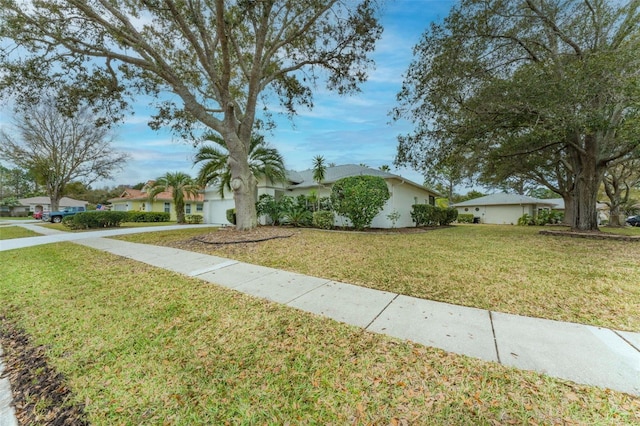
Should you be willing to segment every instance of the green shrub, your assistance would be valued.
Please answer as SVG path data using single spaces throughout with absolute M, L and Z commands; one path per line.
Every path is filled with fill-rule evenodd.
M 306 206 L 299 204 L 292 204 L 284 213 L 286 223 L 296 227 L 307 226 L 311 225 L 312 221 L 312 213 L 308 210 Z
M 226 210 L 226 215 L 227 221 L 235 225 L 236 223 L 236 213 L 235 208 L 230 209 Z
M 332 188 L 331 201 L 335 212 L 349 219 L 355 228 L 359 230 L 369 226 L 375 217 L 383 208 L 390 196 L 386 182 L 381 176 L 356 176 L 343 178 L 336 181 Z
M 392 228 L 395 228 L 397 221 L 400 219 L 401 215 L 402 214 L 395 209 L 391 212 L 391 213 L 386 216 L 392 223 Z
M 334 212 L 326 210 L 321 210 L 313 213 L 312 222 L 313 227 L 324 229 L 332 229 L 334 224 Z
M 548 224 L 554 224 L 561 223 L 564 217 L 563 212 L 542 210 L 534 217 L 528 214 L 525 214 L 519 218 L 517 224 L 520 226 L 542 226 Z
M 285 196 L 276 201 L 274 196 L 267 194 L 262 194 L 256 204 L 257 216 L 266 216 L 272 225 L 279 225 L 286 221 L 286 213 L 295 203 L 291 197 Z
M 119 227 L 121 223 L 127 221 L 127 212 L 113 211 L 93 211 L 89 212 L 82 212 L 63 218 L 62 223 L 67 227 L 74 230 L 81 229 L 110 228 L 115 227 Z
M 170 213 L 162 212 L 155 212 L 133 211 L 126 212 L 127 216 L 126 222 L 168 222 L 170 219 Z
M 203 223 L 203 216 L 199 214 L 189 214 L 185 216 L 185 219 L 186 223 L 191 224 L 199 224 Z
M 458 218 L 458 211 L 454 208 L 447 208 L 439 207 L 427 204 L 416 204 L 412 206 L 411 215 L 412 219 L 416 224 L 416 226 L 445 226 L 450 224 Z M 471 221 L 473 221 L 473 216 L 472 217 Z
M 472 214 L 459 214 L 457 218 L 457 222 L 460 223 L 473 223 L 474 215 Z
M 440 209 L 444 211 L 444 220 L 441 220 L 440 223 L 441 226 L 447 226 L 456 221 L 459 215 L 457 209 L 449 207 L 448 208 L 438 207 L 438 209 Z

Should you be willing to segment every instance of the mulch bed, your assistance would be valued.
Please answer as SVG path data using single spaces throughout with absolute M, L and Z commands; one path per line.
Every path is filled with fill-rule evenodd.
M 216 231 L 212 232 L 192 238 L 191 240 L 207 244 L 218 245 L 256 243 L 259 242 L 282 238 L 288 238 L 296 235 L 300 232 L 300 228 L 296 228 L 284 226 L 261 226 L 249 231 L 237 231 L 234 227 L 230 227 L 220 228 Z M 335 229 L 324 232 L 347 232 L 351 233 L 358 232 L 369 234 L 371 233 L 382 234 L 409 234 L 422 233 L 431 230 L 445 228 L 445 227 L 432 228 L 418 227 L 411 227 L 407 228 L 395 228 L 391 229 L 373 228 L 367 228 L 361 231 L 355 231 L 352 229 Z M 323 231 L 316 228 L 313 229 L 317 231 Z
M 0 345 L 3 349 L 3 362 L 5 369 L 3 376 L 9 379 L 13 396 L 13 403 L 19 425 L 26 425 L 81 426 L 90 424 L 86 419 L 83 404 L 73 403 L 73 396 L 71 391 L 66 385 L 64 376 L 49 366 L 47 362 L 46 349 L 42 346 L 34 345 L 26 333 L 5 317 L 0 317 Z
M 606 240 L 633 241 L 640 242 L 640 236 L 633 236 L 614 234 L 608 232 L 594 231 L 589 232 L 585 231 L 571 231 L 549 230 L 541 230 L 539 233 L 542 235 L 559 236 L 578 238 Z

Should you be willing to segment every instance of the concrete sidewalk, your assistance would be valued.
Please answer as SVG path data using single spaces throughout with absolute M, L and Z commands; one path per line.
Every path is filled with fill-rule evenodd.
M 202 227 L 206 225 L 178 225 L 159 228 L 138 228 L 78 233 L 52 232 L 47 236 L 0 241 L 0 251 L 61 241 L 70 241 L 192 277 L 356 326 L 368 330 L 469 356 L 584 384 L 612 389 L 640 396 L 640 333 L 618 331 L 599 327 L 519 316 L 425 300 L 245 263 L 219 257 L 171 248 L 126 242 L 100 237 L 192 227 Z M 3 387 L 0 381 L 0 426 L 15 424 L 3 422 L 3 415 L 10 416 L 2 407 Z M 34 227 L 37 233 L 46 228 L 25 224 L 19 226 Z
M 80 244 L 179 273 L 363 328 L 367 330 L 443 349 L 448 351 L 527 370 L 531 370 L 579 383 L 604 387 L 640 396 L 640 333 L 623 332 L 599 327 L 519 316 L 425 300 L 245 263 L 218 257 L 171 248 L 139 244 L 110 239 L 92 238 L 75 242 Z

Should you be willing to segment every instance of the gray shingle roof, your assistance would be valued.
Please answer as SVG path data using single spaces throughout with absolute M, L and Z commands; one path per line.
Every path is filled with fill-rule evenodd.
M 499 193 L 477 198 L 454 204 L 453 207 L 483 206 L 490 205 L 513 205 L 532 204 L 553 206 L 554 204 L 548 200 L 540 199 L 522 195 L 513 194 Z
M 321 182 L 328 184 L 333 183 L 342 178 L 347 177 L 363 175 L 374 176 L 379 176 L 385 178 L 399 177 L 399 176 L 386 172 L 380 170 L 352 164 L 331 167 L 327 167 L 325 171 L 325 179 Z M 313 169 L 308 169 L 300 172 L 294 171 L 287 171 L 287 177 L 292 184 L 289 188 L 307 188 L 319 186 L 313 179 Z

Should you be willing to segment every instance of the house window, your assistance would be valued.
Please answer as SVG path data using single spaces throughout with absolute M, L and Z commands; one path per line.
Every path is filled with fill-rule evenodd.
M 164 204 L 164 212 L 166 213 L 170 213 L 170 203 L 166 202 Z
M 191 204 L 189 203 L 185 205 L 185 213 L 187 214 L 191 214 Z
M 196 212 L 203 212 L 203 203 L 197 203 L 196 206 Z
M 418 197 L 414 197 L 414 204 L 417 205 L 418 203 Z
M 465 212 L 470 210 L 466 207 L 465 206 L 465 210 L 464 208 Z
M 142 203 L 141 209 L 142 211 L 146 211 L 146 203 Z
M 435 206 L 435 197 L 430 195 L 429 197 L 428 204 L 433 205 L 431 206 Z

